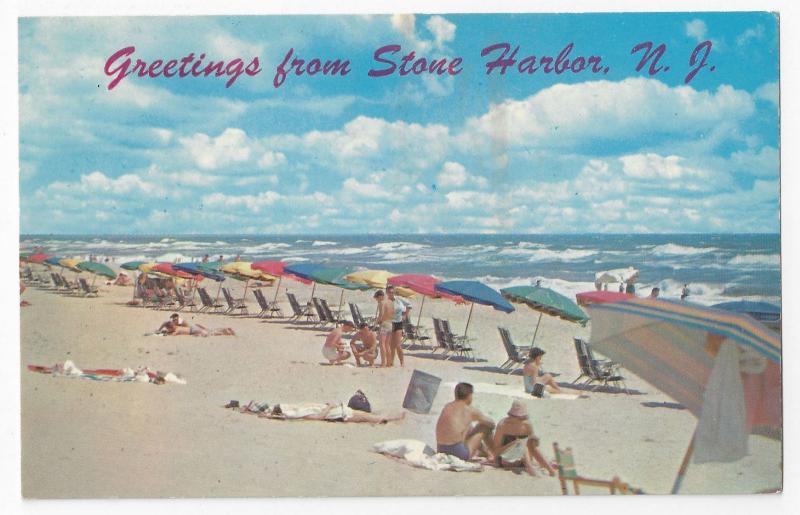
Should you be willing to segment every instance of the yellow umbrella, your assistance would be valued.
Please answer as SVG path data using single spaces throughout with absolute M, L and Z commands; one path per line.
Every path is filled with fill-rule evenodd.
M 69 258 L 65 258 L 58 261 L 59 265 L 66 268 L 79 273 L 82 271 L 76 265 L 81 262 L 81 260 Z
M 277 277 L 265 273 L 262 271 L 251 268 L 251 262 L 241 261 L 236 261 L 223 265 L 220 270 L 225 274 L 230 276 L 236 279 L 245 281 L 245 287 L 243 295 L 243 300 L 246 296 L 249 280 L 269 281 L 271 284 Z
M 362 270 L 345 275 L 344 279 L 353 283 L 362 284 L 375 288 L 386 288 L 388 279 L 397 275 L 399 275 L 385 270 L 374 270 L 368 269 Z M 401 287 L 395 287 L 395 293 L 404 297 L 413 297 L 416 293 L 409 289 Z

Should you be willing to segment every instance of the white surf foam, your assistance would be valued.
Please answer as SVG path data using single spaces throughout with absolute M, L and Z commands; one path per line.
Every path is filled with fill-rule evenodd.
M 718 248 L 712 247 L 698 247 L 686 246 L 670 243 L 659 245 L 652 248 L 651 252 L 657 255 L 674 255 L 683 256 L 703 254 L 715 251 Z

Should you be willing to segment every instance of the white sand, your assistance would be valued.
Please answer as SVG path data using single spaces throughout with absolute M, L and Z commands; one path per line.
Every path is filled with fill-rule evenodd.
M 518 344 L 528 343 L 538 314 L 523 307 L 509 315 L 476 305 L 470 329 L 480 361 L 476 363 L 430 358 L 430 351 L 410 350 L 404 370 L 322 366 L 323 332 L 278 320 L 184 313 L 183 317 L 210 327 L 232 326 L 237 337 L 146 337 L 170 312 L 124 306 L 132 289 L 105 286 L 99 298 L 72 298 L 30 288 L 23 297 L 33 305 L 21 309 L 22 483 L 25 498 L 462 495 L 512 495 L 561 494 L 558 481 L 488 468 L 481 473 L 434 472 L 412 468 L 368 451 L 375 442 L 397 438 L 416 438 L 435 446 L 434 428 L 439 408 L 453 397 L 449 388 L 441 388 L 430 416 L 410 413 L 403 422 L 380 426 L 302 421 L 270 421 L 220 408 L 228 401 L 256 399 L 269 402 L 346 401 L 357 388 L 366 392 L 377 414 L 399 413 L 410 375 L 415 368 L 441 377 L 444 382 L 464 381 L 499 386 L 497 393 L 476 393 L 474 405 L 498 420 L 516 397 L 502 393 L 508 388 L 522 388 L 520 376 L 487 371 L 505 360 L 496 326 L 508 326 Z M 668 493 L 697 420 L 688 411 L 642 405 L 672 400 L 626 372 L 628 387 L 645 394 L 589 393 L 589 399 L 526 399 L 545 454 L 552 457 L 552 442 L 573 449 L 581 475 L 610 479 L 614 474 L 649 493 Z M 748 493 L 781 487 L 781 445 L 777 442 L 753 436 L 748 457 L 733 464 L 691 465 L 682 493 Z M 51 365 L 69 358 L 82 368 L 145 367 L 182 374 L 189 383 L 183 386 L 101 382 L 36 374 L 25 369 L 27 364 Z M 547 351 L 545 369 L 560 373 L 559 381 L 569 383 L 579 374 L 571 337 L 588 335 L 588 329 L 544 316 L 536 343 Z M 426 300 L 422 324 L 430 326 L 430 315 L 449 318 L 455 332 L 464 326 L 469 308 L 441 300 Z M 285 301 L 284 286 L 306 301 L 311 288 L 291 281 L 283 283 L 279 300 Z M 357 299 L 365 315 L 373 310 L 370 292 L 347 293 L 346 300 Z M 339 289 L 317 286 L 317 293 L 333 304 L 339 302 Z M 242 282 L 228 281 L 241 293 Z M 264 290 L 270 300 L 274 289 Z

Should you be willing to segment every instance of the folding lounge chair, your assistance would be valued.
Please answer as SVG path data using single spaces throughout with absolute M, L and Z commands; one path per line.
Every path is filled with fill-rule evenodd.
M 509 374 L 513 372 L 517 367 L 525 364 L 530 347 L 516 346 L 513 342 L 510 332 L 507 328 L 498 327 L 502 342 L 508 358 L 504 363 L 499 366 L 500 369 L 508 369 Z
M 620 375 L 618 364 L 608 360 L 599 360 L 595 359 L 587 343 L 579 338 L 574 338 L 574 343 L 581 373 L 572 383 L 576 383 L 580 379 L 585 377 L 587 379 L 581 384 L 588 385 L 597 382 L 598 384 L 594 386 L 593 391 L 602 386 L 606 386 L 610 383 L 613 383 L 615 387 L 619 388 L 621 383 L 627 394 L 629 392 L 624 381 L 624 377 Z
M 340 323 L 341 311 L 333 312 L 328 304 L 326 299 L 319 299 L 319 304 L 323 311 L 328 322 L 333 323 L 336 327 Z
M 270 307 L 269 304 L 264 297 L 262 291 L 259 289 L 254 289 L 253 293 L 256 299 L 260 309 L 260 312 L 254 316 L 263 317 L 269 314 Z
M 424 333 L 424 328 L 415 326 L 409 320 L 403 320 L 403 339 L 400 344 L 409 341 L 416 344 L 420 344 L 421 342 L 430 341 L 431 337 Z
M 191 311 L 195 310 L 197 306 L 193 299 L 193 295 L 191 295 L 185 290 L 179 289 L 181 288 L 176 288 L 176 299 L 178 304 L 177 311 L 187 308 Z
M 80 290 L 81 294 L 85 297 L 94 296 L 98 296 L 98 289 L 90 286 L 87 281 L 83 278 L 79 278 L 79 282 Z
M 198 288 L 198 294 L 200 295 L 202 306 L 197 312 L 218 313 L 225 307 L 220 303 L 213 301 L 205 288 Z
M 312 304 L 317 315 L 318 320 L 316 321 L 316 325 L 324 327 L 331 323 L 321 303 L 319 298 L 313 296 L 312 300 Z
M 228 288 L 221 288 L 226 301 L 228 308 L 223 314 L 231 314 L 234 310 L 238 310 L 241 312 L 238 314 L 248 314 L 247 306 L 243 299 L 234 299 Z
M 437 318 L 432 318 L 433 322 L 435 336 L 437 344 L 434 348 L 432 352 L 434 353 L 438 350 L 443 350 L 443 357 L 445 357 L 450 353 L 450 348 L 444 335 L 441 325 L 441 320 Z
M 623 495 L 644 494 L 642 490 L 621 481 L 619 477 L 615 476 L 610 481 L 585 478 L 579 475 L 576 470 L 575 463 L 571 448 L 560 449 L 555 441 L 553 445 L 557 467 L 559 480 L 563 495 L 569 495 L 568 483 L 571 482 L 573 487 L 574 495 L 581 495 L 580 486 L 586 486 L 607 489 L 609 494 L 614 495 L 619 494 Z
M 360 311 L 356 303 L 348 303 L 352 318 L 354 324 L 357 327 L 366 322 L 361 315 Z
M 313 321 L 314 316 L 313 312 L 309 306 L 301 307 L 294 294 L 287 291 L 286 294 L 288 300 L 293 311 L 293 315 L 290 320 L 298 321 L 305 316 L 306 322 Z

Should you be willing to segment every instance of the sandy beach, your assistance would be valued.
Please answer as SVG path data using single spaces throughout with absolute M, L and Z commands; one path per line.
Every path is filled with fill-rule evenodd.
M 30 288 L 22 296 L 32 305 L 21 309 L 22 486 L 25 498 L 356 496 L 497 495 L 561 495 L 557 478 L 535 478 L 485 466 L 481 473 L 434 472 L 411 467 L 370 451 L 374 443 L 397 438 L 415 438 L 435 446 L 434 426 L 441 407 L 452 398 L 452 387 L 443 384 L 466 381 L 476 385 L 474 405 L 498 421 L 517 396 L 481 392 L 482 387 L 522 392 L 522 377 L 492 370 L 506 360 L 496 326 L 508 327 L 518 344 L 529 343 L 538 314 L 522 306 L 509 315 L 476 305 L 470 327 L 479 361 L 445 360 L 425 349 L 408 350 L 404 368 L 382 369 L 324 365 L 321 353 L 324 331 L 282 320 L 182 312 L 185 319 L 211 327 L 233 327 L 237 337 L 147 337 L 171 312 L 125 306 L 132 293 L 131 287 L 101 286 L 99 298 L 78 298 Z M 605 480 L 617 476 L 651 494 L 668 494 L 697 421 L 686 409 L 675 409 L 673 400 L 624 370 L 630 392 L 587 392 L 588 399 L 524 399 L 545 455 L 552 459 L 552 442 L 573 449 L 580 474 Z M 345 401 L 358 389 L 364 390 L 377 414 L 398 414 L 412 371 L 417 369 L 440 377 L 443 382 L 430 415 L 408 413 L 404 421 L 381 425 L 265 420 L 221 408 L 231 399 L 275 403 Z M 691 465 L 681 493 L 750 493 L 781 488 L 781 443 L 751 435 L 749 457 L 729 464 Z M 187 385 L 102 382 L 32 373 L 25 367 L 30 364 L 50 365 L 67 360 L 86 368 L 145 367 L 182 374 Z M 572 336 L 588 337 L 590 329 L 544 316 L 536 343 L 547 351 L 544 364 L 572 394 L 569 383 L 579 375 Z M 423 326 L 431 326 L 430 316 L 448 318 L 457 332 L 466 321 L 468 309 L 445 300 L 425 300 Z M 311 286 L 284 281 L 278 298 L 287 314 L 290 310 L 283 291 L 287 287 L 303 301 L 309 298 Z M 365 314 L 374 309 L 370 292 L 346 292 L 345 301 L 357 301 Z M 337 304 L 341 290 L 317 285 L 316 294 Z M 241 295 L 242 282 L 226 281 Z M 255 300 L 247 293 L 252 312 L 257 312 Z M 411 299 L 416 311 L 421 298 Z M 269 299 L 275 289 L 263 289 Z

